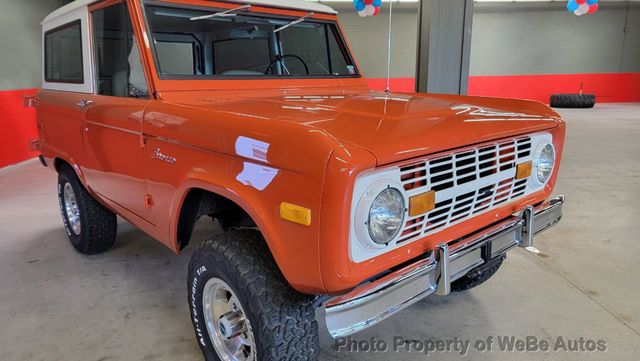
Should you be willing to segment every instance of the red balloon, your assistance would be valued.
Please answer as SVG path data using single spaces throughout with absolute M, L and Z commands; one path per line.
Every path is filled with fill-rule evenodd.
M 377 16 L 380 12 L 380 7 L 375 7 L 375 11 L 373 16 Z
M 576 3 L 580 5 L 584 4 L 584 2 L 585 4 L 587 0 L 576 0 Z M 365 2 L 366 4 L 366 1 Z
M 590 5 L 589 10 L 589 12 L 587 13 L 591 14 L 595 13 L 598 9 L 599 5 L 597 3 L 595 4 Z
M 371 5 L 373 2 L 373 0 L 364 0 L 364 3 L 367 5 Z

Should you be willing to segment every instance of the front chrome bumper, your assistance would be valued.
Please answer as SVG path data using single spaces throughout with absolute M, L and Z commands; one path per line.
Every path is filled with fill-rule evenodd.
M 557 224 L 561 220 L 564 197 L 560 196 L 535 207 L 527 207 L 521 213 L 493 226 L 449 244 L 441 244 L 425 258 L 383 276 L 361 286 L 346 294 L 332 298 L 324 304 L 326 323 L 330 334 L 335 338 L 351 335 L 374 325 L 426 297 L 433 294 L 444 296 L 449 294 L 451 283 L 465 275 L 470 271 L 504 254 L 517 246 L 525 248 L 533 246 L 534 236 Z

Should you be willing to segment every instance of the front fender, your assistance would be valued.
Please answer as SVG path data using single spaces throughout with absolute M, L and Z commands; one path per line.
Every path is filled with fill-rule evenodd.
M 239 183 L 234 176 L 236 172 L 211 174 L 193 173 L 179 185 L 171 210 L 170 232 L 172 249 L 178 250 L 177 234 L 178 220 L 187 194 L 193 189 L 202 189 L 226 198 L 238 205 L 253 219 L 263 236 L 279 268 L 289 283 L 300 292 L 309 293 L 320 293 L 324 291 L 320 274 L 317 241 L 318 243 L 319 222 L 312 222 L 311 226 L 307 227 L 286 221 L 279 217 L 279 204 L 284 201 L 304 206 L 312 209 L 312 215 L 319 214 L 320 208 L 321 180 L 299 174 L 280 170 L 276 178 L 269 186 L 270 189 L 259 190 Z M 306 184 L 305 192 L 295 185 Z M 238 168 L 230 164 L 229 170 Z

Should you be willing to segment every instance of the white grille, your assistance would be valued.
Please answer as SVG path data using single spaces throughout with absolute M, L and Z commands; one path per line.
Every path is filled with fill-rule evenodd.
M 543 186 L 532 178 L 516 180 L 516 168 L 518 164 L 532 161 L 533 155 L 540 145 L 553 141 L 550 133 L 538 133 L 530 135 L 484 143 L 476 146 L 467 147 L 444 154 L 432 156 L 362 173 L 357 178 L 354 188 L 352 204 L 352 217 L 350 231 L 350 257 L 356 262 L 362 262 L 441 231 L 456 224 L 470 219 L 540 190 Z M 436 208 L 426 214 L 410 217 L 405 212 L 405 222 L 399 235 L 385 245 L 378 245 L 370 239 L 367 226 L 369 210 L 374 197 L 387 187 L 391 187 L 404 191 L 405 204 L 409 204 L 410 197 L 433 190 L 435 194 Z
M 522 137 L 452 153 L 441 157 L 420 161 L 400 168 L 400 180 L 408 196 L 432 190 L 436 191 L 436 208 L 425 215 L 409 218 L 406 222 L 397 244 L 404 243 L 434 233 L 454 224 L 465 220 L 510 200 L 524 195 L 527 189 L 527 179 L 515 180 L 515 165 L 531 160 L 532 146 L 532 137 Z

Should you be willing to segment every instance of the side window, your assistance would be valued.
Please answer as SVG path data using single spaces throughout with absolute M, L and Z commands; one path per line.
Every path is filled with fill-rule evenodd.
M 337 75 L 355 75 L 355 67 L 349 63 L 347 63 L 348 51 L 342 48 L 338 42 L 337 39 L 340 35 L 334 27 L 328 28 L 326 30 L 333 34 L 333 36 L 328 36 L 329 47 L 330 67 L 332 74 Z
M 169 75 L 184 76 L 202 74 L 205 72 L 204 65 L 202 61 L 202 54 L 203 44 L 195 35 L 191 34 L 175 32 L 155 33 L 155 49 L 158 54 L 159 66 L 163 74 Z
M 193 43 L 179 42 L 160 41 L 156 43 L 156 50 L 162 60 L 160 63 L 160 67 L 165 74 L 178 75 L 192 75 L 196 74 L 194 54 L 195 56 L 195 48 Z
M 123 3 L 95 11 L 92 15 L 94 38 L 94 55 L 96 62 L 95 66 L 97 79 L 97 93 L 102 95 L 143 98 L 148 97 L 147 85 L 137 44 L 133 35 L 133 31 L 126 5 Z
M 229 75 L 253 75 L 263 75 L 264 71 L 269 64 L 271 59 L 270 44 L 267 37 L 254 37 L 256 38 L 236 39 L 226 39 L 218 40 L 213 42 L 213 54 L 215 70 L 216 74 Z
M 84 80 L 82 57 L 82 45 L 80 19 L 77 21 L 49 31 L 45 33 L 45 82 L 71 83 L 82 84 Z
M 292 59 L 285 62 L 285 66 L 294 74 L 305 74 L 307 69 L 303 66 L 306 64 L 309 70 L 309 75 L 324 75 L 331 74 L 330 69 L 327 46 L 326 27 L 322 24 L 305 23 L 304 25 L 292 26 L 281 32 L 282 50 L 283 54 L 290 54 L 298 56 L 306 62 L 304 63 Z

